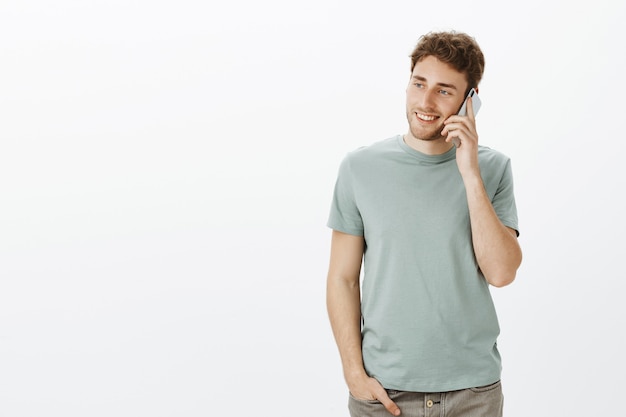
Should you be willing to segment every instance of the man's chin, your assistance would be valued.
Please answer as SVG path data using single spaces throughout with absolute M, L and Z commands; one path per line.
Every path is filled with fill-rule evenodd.
M 445 137 L 441 135 L 440 131 L 438 132 L 417 132 L 411 129 L 411 133 L 414 138 L 418 140 L 425 141 L 435 141 L 441 139 L 445 139 Z
M 442 124 L 432 125 L 429 127 L 425 126 L 418 121 L 407 116 L 409 123 L 409 128 L 411 133 L 413 137 L 419 140 L 426 141 L 434 141 L 443 138 L 441 132 L 444 127 Z

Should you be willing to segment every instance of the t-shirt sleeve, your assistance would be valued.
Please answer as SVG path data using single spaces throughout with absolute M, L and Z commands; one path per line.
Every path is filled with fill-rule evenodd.
M 512 173 L 511 162 L 509 159 L 506 164 L 499 184 L 495 195 L 492 202 L 495 211 L 501 222 L 506 226 L 516 230 L 518 237 L 519 235 L 518 218 L 514 192 L 513 174 Z
M 330 213 L 327 224 L 331 229 L 357 236 L 363 236 L 364 232 L 363 221 L 356 202 L 354 184 L 354 178 L 351 170 L 349 156 L 347 156 L 340 165 L 334 190 Z

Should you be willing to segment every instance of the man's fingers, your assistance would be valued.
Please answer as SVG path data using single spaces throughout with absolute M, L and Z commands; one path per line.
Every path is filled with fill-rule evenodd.
M 377 397 L 378 401 L 380 401 L 390 414 L 395 415 L 393 416 L 398 416 L 402 413 L 401 412 L 399 408 L 389 397 L 384 389 L 380 390 L 382 391 L 377 392 Z
M 368 377 L 367 380 L 355 385 L 351 392 L 352 396 L 358 399 L 371 400 L 376 400 L 381 403 L 390 414 L 394 416 L 401 416 L 401 411 L 395 402 L 391 400 L 384 387 L 374 378 Z
M 400 416 L 401 412 L 399 408 L 394 402 L 389 399 L 388 400 L 387 402 L 382 402 L 386 409 L 394 416 Z
M 446 126 L 442 131 L 442 135 L 445 135 L 446 137 L 445 141 L 449 143 L 449 142 L 453 142 L 458 148 L 462 140 L 462 136 L 464 136 L 469 133 L 464 125 L 460 123 L 456 123 L 452 124 Z
M 473 110 L 473 101 L 472 97 L 468 97 L 467 102 L 467 115 L 470 120 L 475 121 L 474 111 Z

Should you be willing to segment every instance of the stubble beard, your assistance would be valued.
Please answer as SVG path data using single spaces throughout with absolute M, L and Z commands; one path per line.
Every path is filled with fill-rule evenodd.
M 444 126 L 435 126 L 431 129 L 426 129 L 422 126 L 416 126 L 414 125 L 420 122 L 412 121 L 415 117 L 415 113 L 411 112 L 407 112 L 407 119 L 409 124 L 409 128 L 411 133 L 413 137 L 419 140 L 428 141 L 433 141 L 444 137 L 441 134 Z

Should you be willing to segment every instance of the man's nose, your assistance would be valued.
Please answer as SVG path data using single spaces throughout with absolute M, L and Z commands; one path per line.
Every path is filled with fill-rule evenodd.
M 423 109 L 426 110 L 433 109 L 434 107 L 434 102 L 435 92 L 430 90 L 426 91 L 425 91 L 421 99 L 421 104 Z

